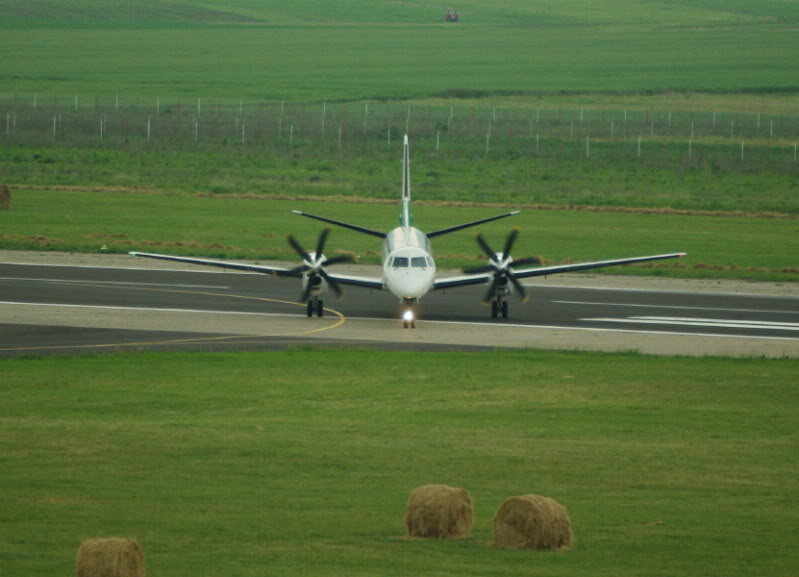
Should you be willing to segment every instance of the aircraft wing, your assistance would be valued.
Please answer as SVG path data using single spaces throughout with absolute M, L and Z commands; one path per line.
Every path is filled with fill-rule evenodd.
M 598 261 L 541 267 L 513 270 L 513 275 L 518 279 L 594 269 L 620 265 L 684 257 L 687 253 L 671 253 L 665 254 Z M 484 284 L 491 281 L 494 273 L 467 275 L 438 279 L 434 283 L 434 290 L 453 288 L 463 286 Z
M 629 264 L 684 257 L 687 253 L 669 253 L 669 254 L 635 257 L 580 263 L 543 267 L 539 267 L 527 269 L 513 270 L 513 275 L 518 279 L 555 274 L 594 269 Z
M 167 255 L 137 252 L 129 252 L 131 256 L 141 257 L 164 260 L 202 265 L 264 274 L 279 274 L 291 270 L 284 268 L 233 262 L 213 260 L 198 258 Z
M 346 275 L 334 274 L 327 272 L 327 276 L 331 278 L 336 282 L 340 284 L 382 290 L 385 288 L 384 282 L 381 278 L 371 277 L 366 277 Z

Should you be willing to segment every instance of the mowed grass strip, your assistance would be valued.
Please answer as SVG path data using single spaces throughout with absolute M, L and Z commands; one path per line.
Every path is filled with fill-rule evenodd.
M 6 502 L 0 512 L 0 556 L 7 574 L 69 574 L 79 541 L 92 536 L 131 535 L 144 546 L 149 575 L 257 575 L 613 575 L 724 576 L 789 575 L 799 564 L 799 553 L 793 545 L 797 522 L 797 360 L 659 358 L 636 355 L 538 352 L 437 354 L 296 350 L 276 353 L 166 354 L 3 360 L 0 387 L 0 486 Z M 498 550 L 490 547 L 492 516 L 505 497 L 529 493 L 548 495 L 568 507 L 576 539 L 573 550 L 558 554 Z M 475 502 L 475 528 L 471 538 L 452 542 L 403 540 L 406 499 L 412 489 L 428 482 L 467 487 Z
M 0 245 L 9 249 L 124 253 L 130 251 L 157 252 L 220 258 L 297 260 L 285 237 L 292 233 L 309 247 L 313 244 L 324 225 L 290 214 L 296 209 L 384 231 L 398 225 L 399 204 L 381 204 L 285 200 L 155 193 L 15 190 L 12 210 L 0 212 Z M 572 211 L 530 209 L 513 218 L 477 227 L 492 245 L 500 247 L 510 229 L 519 228 L 521 235 L 515 249 L 517 259 L 534 254 L 543 257 L 546 263 L 574 262 L 683 251 L 690 253 L 687 259 L 611 269 L 607 272 L 690 278 L 727 278 L 796 281 L 799 238 L 796 219 Z M 415 225 L 430 231 L 506 212 L 509 208 L 414 205 Z M 433 248 L 439 268 L 473 266 L 486 260 L 474 239 L 474 230 L 437 238 Z M 363 264 L 379 264 L 382 246 L 371 237 L 335 227 L 328 243 L 328 253 L 353 252 Z

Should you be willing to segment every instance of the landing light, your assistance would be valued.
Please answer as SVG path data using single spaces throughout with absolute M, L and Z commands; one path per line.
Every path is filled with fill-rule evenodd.
M 414 316 L 412 311 L 410 310 L 406 310 L 403 314 L 403 320 L 408 322 L 413 321 Z

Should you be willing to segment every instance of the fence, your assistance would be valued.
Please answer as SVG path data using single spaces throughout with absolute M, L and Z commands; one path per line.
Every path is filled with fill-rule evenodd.
M 271 150 L 316 148 L 325 151 L 358 152 L 399 146 L 403 134 L 409 134 L 416 148 L 472 155 L 526 155 L 621 159 L 687 163 L 718 162 L 728 165 L 735 162 L 755 168 L 793 169 L 798 161 L 799 116 L 767 115 L 755 112 L 727 112 L 527 107 L 506 108 L 458 105 L 421 105 L 404 102 L 316 103 L 269 102 L 246 102 L 242 100 L 135 100 L 44 97 L 35 95 L 0 101 L 0 118 L 6 124 L 0 130 L 0 140 L 3 144 L 132 147 L 240 147 Z

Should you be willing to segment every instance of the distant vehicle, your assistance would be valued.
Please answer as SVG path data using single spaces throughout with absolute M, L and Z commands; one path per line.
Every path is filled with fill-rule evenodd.
M 524 301 L 527 295 L 520 279 L 627 264 L 683 257 L 686 253 L 675 253 L 520 269 L 515 267 L 541 263 L 534 257 L 514 260 L 510 254 L 519 232 L 513 229 L 508 235 L 501 252 L 495 252 L 480 234 L 476 237 L 478 244 L 488 258 L 487 265 L 464 271 L 464 275 L 437 279 L 430 239 L 500 219 L 517 215 L 518 210 L 434 231 L 426 234 L 413 226 L 411 209 L 410 168 L 409 142 L 406 134 L 404 141 L 400 226 L 388 233 L 295 210 L 295 214 L 380 238 L 383 245 L 383 277 L 366 277 L 327 273 L 327 267 L 342 262 L 352 262 L 352 256 L 344 254 L 328 257 L 323 254 L 329 229 L 324 229 L 318 238 L 315 251 L 307 252 L 292 235 L 288 237 L 289 243 L 302 259 L 303 265 L 290 269 L 277 267 L 157 254 L 130 252 L 134 256 L 183 262 L 230 269 L 300 278 L 302 291 L 299 301 L 307 303 L 307 316 L 323 316 L 323 297 L 330 287 L 337 295 L 341 293 L 340 284 L 390 291 L 401 300 L 403 308 L 402 317 L 405 328 L 415 328 L 416 307 L 422 297 L 432 290 L 440 290 L 472 285 L 489 285 L 483 301 L 492 303 L 491 318 L 508 318 L 508 297 L 515 292 Z
M 459 21 L 459 17 L 460 17 L 458 12 L 454 10 L 447 10 L 447 12 L 445 18 L 445 22 L 447 22 L 454 23 Z

